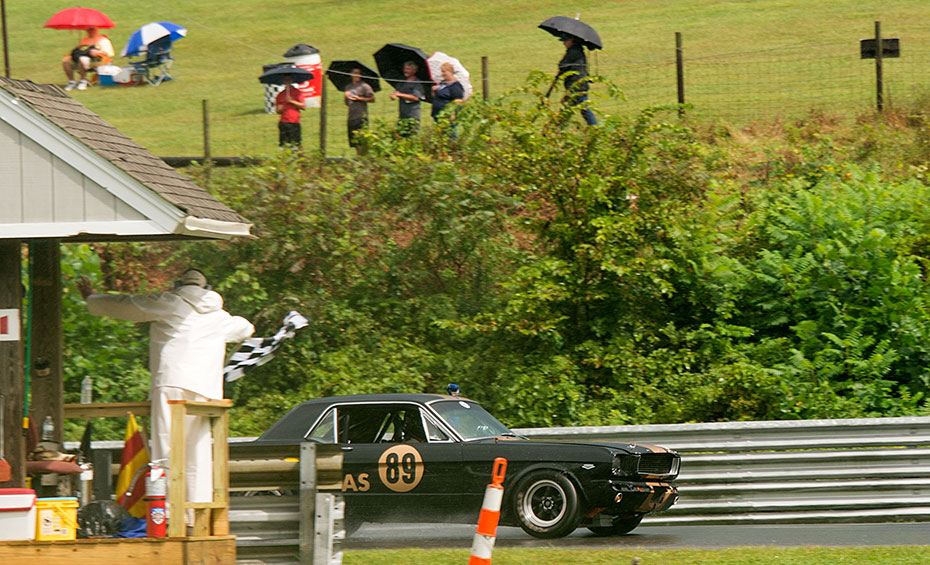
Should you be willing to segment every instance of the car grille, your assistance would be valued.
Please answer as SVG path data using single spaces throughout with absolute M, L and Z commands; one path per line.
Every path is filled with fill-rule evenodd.
M 674 463 L 677 456 L 670 453 L 642 453 L 639 458 L 638 473 L 645 475 L 666 475 L 672 472 Z

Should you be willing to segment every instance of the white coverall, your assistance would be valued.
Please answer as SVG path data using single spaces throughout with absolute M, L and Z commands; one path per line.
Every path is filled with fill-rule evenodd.
M 167 400 L 185 400 L 200 401 L 223 398 L 223 383 L 222 376 L 226 343 L 240 341 L 252 335 L 255 329 L 247 319 L 224 312 L 222 298 L 218 293 L 193 285 L 186 285 L 165 293 L 146 295 L 91 294 L 86 300 L 89 312 L 94 315 L 102 315 L 134 322 L 150 322 L 150 355 L 152 418 L 151 460 L 169 459 L 170 415 Z M 190 502 L 208 502 L 212 500 L 212 459 L 211 440 L 208 419 L 188 415 L 186 423 L 186 470 L 187 497 Z

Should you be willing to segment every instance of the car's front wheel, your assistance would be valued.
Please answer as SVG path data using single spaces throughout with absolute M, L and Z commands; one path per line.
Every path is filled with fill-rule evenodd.
M 617 536 L 627 534 L 637 527 L 645 516 L 641 514 L 630 517 L 614 517 L 611 525 L 607 526 L 589 526 L 588 529 L 595 534 L 601 536 Z
M 556 471 L 544 470 L 531 473 L 518 482 L 513 500 L 515 513 L 523 530 L 534 537 L 541 538 L 556 538 L 566 536 L 577 527 L 579 506 L 577 492 L 572 482 L 564 475 Z

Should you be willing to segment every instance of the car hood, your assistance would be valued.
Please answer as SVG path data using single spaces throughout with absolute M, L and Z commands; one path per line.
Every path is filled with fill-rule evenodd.
M 478 442 L 510 442 L 541 447 L 576 448 L 602 448 L 613 453 L 632 454 L 655 453 L 676 453 L 675 451 L 664 447 L 649 444 L 629 442 L 624 443 L 616 442 L 595 442 L 538 440 L 521 437 L 498 437 L 475 440 L 465 443 Z

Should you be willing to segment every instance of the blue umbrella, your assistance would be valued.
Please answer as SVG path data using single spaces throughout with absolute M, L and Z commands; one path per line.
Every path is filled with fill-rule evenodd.
M 142 26 L 131 35 L 125 47 L 120 54 L 124 57 L 139 55 L 146 52 L 149 44 L 164 37 L 169 36 L 171 42 L 186 36 L 187 34 L 187 29 L 179 25 L 169 22 L 152 22 Z

